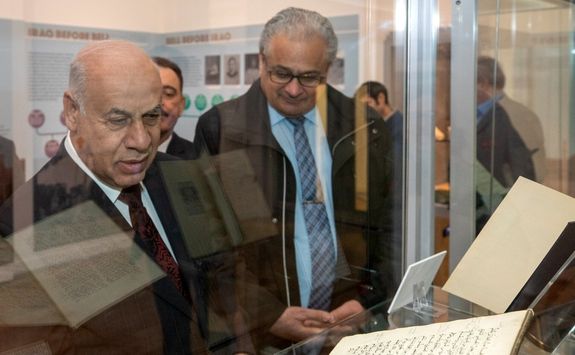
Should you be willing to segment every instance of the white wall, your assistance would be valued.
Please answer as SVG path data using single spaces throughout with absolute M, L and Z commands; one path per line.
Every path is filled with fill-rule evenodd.
M 185 31 L 221 27 L 263 23 L 278 11 L 288 6 L 302 7 L 317 11 L 326 16 L 333 16 L 355 14 L 364 14 L 369 0 L 293 0 L 289 1 L 275 0 L 219 0 L 215 1 L 165 0 L 107 0 L 89 1 L 67 0 L 0 0 L 0 18 L 18 19 L 30 22 L 138 31 L 161 32 Z M 392 7 L 394 1 L 382 1 L 382 5 Z
M 164 27 L 164 14 L 166 10 L 173 8 L 169 5 L 173 0 L 99 0 L 95 1 L 53 0 L 0 0 L 0 18 L 5 18 L 37 23 L 54 24 L 124 30 L 155 32 L 162 32 Z

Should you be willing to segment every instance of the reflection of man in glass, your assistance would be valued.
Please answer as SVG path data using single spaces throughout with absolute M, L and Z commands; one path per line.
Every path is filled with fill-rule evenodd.
M 490 74 L 485 76 L 493 76 L 493 68 L 496 66 L 497 77 L 495 81 L 495 91 L 497 99 L 497 103 L 505 110 L 513 126 L 517 131 L 532 155 L 531 156 L 534 165 L 536 181 L 542 182 L 544 180 L 546 167 L 545 166 L 546 156 L 545 151 L 543 129 L 539 117 L 529 108 L 521 103 L 514 100 L 507 95 L 504 90 L 506 82 L 506 77 L 500 65 L 493 58 L 486 56 L 481 56 L 478 60 L 478 71 L 487 71 L 491 70 Z
M 501 69 L 495 60 L 485 57 L 480 57 L 477 66 L 477 159 L 503 187 L 511 187 L 517 178 L 521 176 L 531 179 L 535 179 L 535 174 L 530 152 L 510 121 L 508 114 L 499 102 L 503 94 L 497 89 L 503 87 L 505 78 Z
M 226 70 L 224 83 L 227 84 L 239 84 L 239 71 L 238 60 L 236 56 L 231 56 L 227 58 L 226 66 Z
M 477 201 L 476 206 L 476 232 L 479 233 L 489 216 L 495 209 L 505 194 L 507 189 L 511 187 L 519 176 L 535 180 L 535 171 L 530 151 L 512 124 L 507 112 L 500 103 L 503 96 L 500 90 L 504 85 L 505 77 L 499 65 L 494 59 L 486 57 L 479 57 L 477 65 L 477 87 L 476 91 L 477 107 L 477 115 L 476 119 L 477 129 L 476 154 L 478 165 L 476 169 Z
M 371 110 L 365 115 L 356 115 L 355 102 L 326 83 L 326 75 L 337 53 L 337 39 L 330 21 L 316 12 L 288 7 L 266 23 L 260 39 L 259 69 L 260 79 L 255 81 L 244 95 L 215 106 L 199 118 L 194 143 L 204 153 L 216 155 L 221 159 L 237 155 L 249 160 L 238 169 L 231 164 L 219 164 L 218 171 L 237 214 L 242 215 L 241 206 L 262 204 L 262 218 L 256 220 L 250 216 L 239 220 L 243 229 L 268 228 L 269 233 L 256 242 L 239 246 L 245 261 L 247 283 L 243 295 L 258 350 L 271 345 L 281 348 L 315 335 L 339 320 L 345 319 L 390 296 L 394 287 L 394 267 L 390 263 L 394 247 L 389 234 L 389 190 L 391 183 L 391 141 L 384 121 Z M 253 191 L 246 189 L 247 181 L 257 184 Z

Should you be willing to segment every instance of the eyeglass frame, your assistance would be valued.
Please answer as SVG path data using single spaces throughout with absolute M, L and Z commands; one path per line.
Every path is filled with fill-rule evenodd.
M 302 87 L 311 88 L 316 88 L 320 85 L 325 82 L 326 76 L 314 72 L 310 73 L 295 74 L 290 70 L 286 68 L 279 69 L 280 70 L 285 70 L 285 74 L 289 76 L 289 80 L 283 81 L 278 81 L 276 76 L 274 81 L 274 75 L 278 74 L 278 69 L 279 68 L 268 69 L 267 71 L 270 81 L 276 84 L 283 85 L 287 85 L 295 78 Z M 312 78 L 317 80 L 317 84 L 310 85 L 302 83 L 301 79 L 310 79 L 309 75 L 311 74 L 315 76 Z M 266 58 L 264 56 L 264 62 L 266 62 Z
M 269 77 L 272 82 L 276 84 L 287 85 L 295 78 L 302 87 L 311 88 L 316 88 L 320 85 L 325 81 L 326 77 L 320 74 L 310 76 L 311 73 L 305 73 L 296 75 L 289 71 L 282 73 L 286 75 L 287 80 L 280 79 L 276 76 L 278 73 L 277 69 L 273 69 L 267 71 Z M 307 83 L 302 82 L 302 79 L 313 79 L 314 83 Z

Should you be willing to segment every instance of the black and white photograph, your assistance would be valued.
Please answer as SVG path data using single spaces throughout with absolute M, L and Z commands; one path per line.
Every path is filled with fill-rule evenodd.
M 221 85 L 220 71 L 221 73 L 220 55 L 210 55 L 205 57 L 205 85 Z
M 236 85 L 240 84 L 240 56 L 236 54 L 237 55 L 225 55 L 224 58 L 224 85 Z

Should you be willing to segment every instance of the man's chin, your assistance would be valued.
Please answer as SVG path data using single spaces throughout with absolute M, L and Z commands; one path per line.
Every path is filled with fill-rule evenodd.
M 146 170 L 143 171 L 139 173 L 127 174 L 122 174 L 118 176 L 114 179 L 114 185 L 117 187 L 122 188 L 126 188 L 135 185 L 139 184 L 144 179 Z
M 283 102 L 281 105 L 280 109 L 278 111 L 283 115 L 289 117 L 299 117 L 312 110 L 313 109 L 313 105 L 309 106 L 301 102 L 294 103 L 288 102 Z

